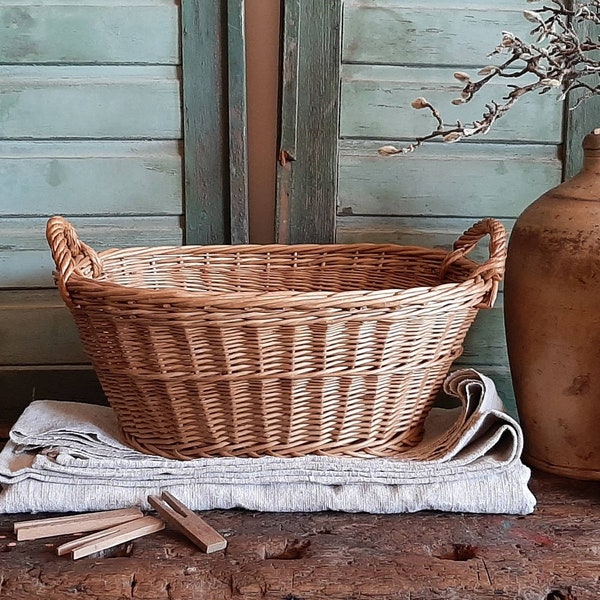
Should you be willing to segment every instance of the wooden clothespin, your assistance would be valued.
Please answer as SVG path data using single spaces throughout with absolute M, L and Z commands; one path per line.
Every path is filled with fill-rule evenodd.
M 33 520 L 14 523 L 14 531 L 19 541 L 32 540 L 61 535 L 94 531 L 111 527 L 143 517 L 143 514 L 139 508 L 131 508 L 74 515 L 70 516 Z
M 57 548 L 58 555 L 62 555 L 72 552 L 73 559 L 78 559 L 112 547 L 164 529 L 165 523 L 160 519 L 150 516 L 145 516 L 92 534 L 63 544 Z
M 209 553 L 225 549 L 227 545 L 227 541 L 214 529 L 207 523 L 172 495 L 168 492 L 164 492 L 159 496 L 148 496 L 148 503 L 158 512 L 159 516 L 190 539 L 204 552 Z

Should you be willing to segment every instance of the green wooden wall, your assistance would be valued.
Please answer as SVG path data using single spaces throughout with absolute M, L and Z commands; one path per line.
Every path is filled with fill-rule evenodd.
M 244 0 L 73 0 L 8 0 L 0 4 L 0 425 L 12 422 L 32 398 L 54 398 L 103 401 L 102 391 L 83 351 L 72 320 L 56 290 L 52 276 L 53 265 L 44 234 L 47 218 L 58 213 L 71 219 L 82 239 L 98 250 L 114 247 L 247 241 L 247 179 L 244 14 Z
M 55 288 L 52 277 L 53 265 L 44 235 L 45 222 L 51 214 L 64 214 L 76 225 L 82 238 L 97 249 L 119 246 L 182 243 L 181 217 L 183 213 L 180 43 L 180 9 L 176 0 L 100 0 L 86 4 L 75 0 L 9 0 L 0 6 L 0 389 L 1 422 L 12 421 L 27 399 L 49 396 L 60 397 L 101 398 L 100 390 L 79 342 L 75 327 Z
M 432 141 L 411 155 L 384 158 L 376 150 L 383 145 L 405 146 L 417 136 L 430 133 L 436 126 L 428 111 L 415 111 L 409 104 L 422 95 L 439 107 L 448 123 L 456 119 L 467 121 L 481 115 L 486 101 L 503 95 L 501 86 L 493 85 L 479 99 L 468 105 L 454 106 L 450 103 L 462 90 L 452 73 L 458 70 L 474 73 L 489 62 L 486 57 L 499 41 L 504 29 L 525 36 L 532 26 L 521 16 L 527 0 L 342 0 L 336 16 L 328 9 L 329 34 L 319 43 L 313 31 L 290 45 L 298 57 L 283 55 L 282 146 L 294 140 L 294 161 L 280 167 L 278 203 L 284 214 L 279 220 L 280 241 L 390 242 L 448 249 L 464 230 L 483 217 L 499 217 L 509 231 L 518 215 L 532 201 L 578 168 L 574 150 L 580 146 L 583 131 L 571 114 L 565 116 L 565 107 L 550 96 L 525 97 L 487 136 L 451 145 Z M 481 311 L 467 339 L 464 353 L 455 366 L 471 365 L 494 378 L 507 404 L 514 410 L 503 325 L 503 298 L 501 292 L 494 310 Z M 285 25 L 293 32 L 303 32 L 303 22 L 321 22 L 325 8 L 309 0 L 285 0 Z M 312 184 L 311 167 L 312 140 L 327 141 L 337 151 L 332 159 L 320 148 L 320 169 L 329 175 L 331 193 L 323 198 L 322 187 Z M 324 49 L 337 24 L 340 31 L 339 51 L 327 75 L 318 69 Z M 339 108 L 334 130 L 319 125 L 334 106 Z M 294 76 L 308 84 L 291 86 Z M 485 258 L 485 243 L 476 258 Z M 295 134 L 303 130 L 304 141 Z M 327 87 L 320 79 L 328 76 Z

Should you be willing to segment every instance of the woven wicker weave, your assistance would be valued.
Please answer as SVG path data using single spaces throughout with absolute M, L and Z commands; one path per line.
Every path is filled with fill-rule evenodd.
M 308 454 L 393 456 L 420 441 L 423 422 L 479 308 L 492 306 L 504 268 L 507 235 L 500 222 L 485 218 L 458 239 L 452 252 L 394 245 L 357 244 L 337 245 L 198 246 L 133 248 L 98 253 L 80 241 L 73 226 L 61 217 L 52 217 L 47 224 L 47 236 L 57 268 L 57 285 L 77 324 L 82 341 L 129 444 L 144 452 L 179 459 L 214 456 L 298 456 Z M 489 259 L 480 265 L 464 256 L 486 235 L 490 236 Z

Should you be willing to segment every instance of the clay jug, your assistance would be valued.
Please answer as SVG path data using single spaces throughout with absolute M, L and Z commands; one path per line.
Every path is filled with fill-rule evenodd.
M 525 210 L 516 222 L 509 242 L 505 280 L 505 319 L 509 359 L 518 411 L 525 438 L 524 462 L 542 470 L 578 479 L 600 479 L 600 128 L 584 139 L 584 166 L 579 174 L 543 195 Z

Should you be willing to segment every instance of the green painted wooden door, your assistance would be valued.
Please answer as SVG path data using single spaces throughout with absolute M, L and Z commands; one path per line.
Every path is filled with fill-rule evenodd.
M 9 0 L 0 4 L 0 309 L 0 424 L 12 421 L 31 398 L 102 399 L 101 391 L 79 342 L 75 327 L 55 288 L 52 276 L 53 265 L 43 232 L 48 216 L 63 213 L 76 225 L 82 239 L 98 250 L 114 247 L 193 243 L 222 243 L 246 240 L 245 190 L 243 0 L 99 0 L 88 4 L 73 0 Z M 235 166 L 235 179 L 230 178 L 230 165 Z M 236 119 L 228 116 L 234 108 Z
M 286 45 L 294 48 L 295 55 L 284 55 L 282 118 L 282 156 L 286 156 L 288 140 L 295 141 L 293 161 L 280 166 L 278 202 L 280 206 L 279 239 L 295 242 L 384 242 L 447 248 L 469 226 L 484 216 L 499 217 L 509 230 L 520 212 L 538 196 L 578 168 L 576 153 L 582 134 L 599 111 L 590 109 L 584 120 L 565 114 L 565 107 L 549 97 L 534 96 L 522 100 L 486 137 L 458 144 L 429 143 L 410 156 L 387 158 L 379 156 L 376 149 L 386 144 L 400 146 L 435 128 L 428 111 L 415 111 L 410 101 L 422 95 L 442 109 L 446 118 L 468 120 L 480 115 L 485 102 L 503 91 L 492 85 L 488 96 L 471 105 L 454 107 L 451 102 L 462 90 L 452 73 L 458 70 L 475 72 L 487 63 L 486 55 L 494 48 L 504 29 L 525 36 L 531 27 L 521 14 L 527 6 L 525 0 L 445 0 L 345 0 L 327 6 L 308 0 L 285 0 Z M 512 397 L 503 326 L 503 299 L 501 293 L 494 309 L 481 312 L 466 341 L 464 354 L 456 364 L 472 366 L 492 376 L 510 404 Z M 324 196 L 313 175 L 313 140 L 329 144 L 329 154 L 319 147 L 321 176 L 331 182 Z M 331 46 L 330 37 L 337 35 L 339 52 L 333 57 L 328 54 L 328 70 L 322 70 L 323 49 Z M 304 23 L 322 23 L 324 10 L 328 24 L 319 44 L 315 32 Z M 301 144 L 295 132 L 302 132 Z

